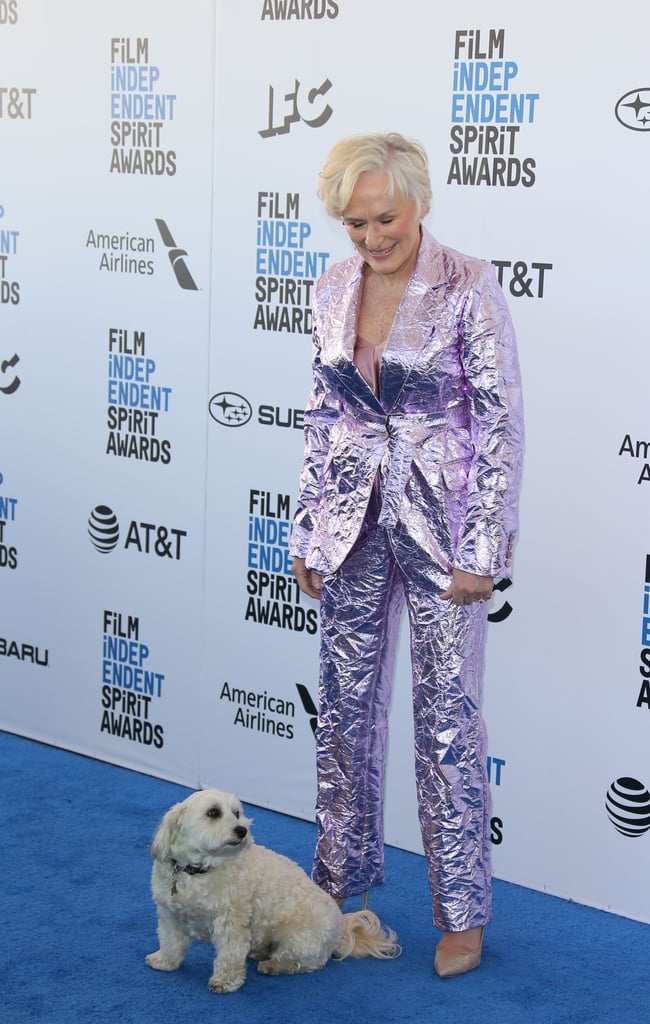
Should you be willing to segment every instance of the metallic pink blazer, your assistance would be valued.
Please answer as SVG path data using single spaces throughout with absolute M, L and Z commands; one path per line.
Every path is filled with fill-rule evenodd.
M 380 523 L 389 531 L 397 558 L 405 571 L 440 589 L 446 589 L 452 567 L 494 578 L 510 576 L 512 546 L 517 528 L 523 433 L 521 390 L 515 337 L 507 306 L 492 265 L 441 246 L 424 227 L 416 265 L 399 307 L 382 357 L 378 399 L 353 363 L 358 308 L 365 262 L 357 254 L 329 268 L 320 278 L 315 291 L 313 315 L 313 384 L 305 419 L 305 452 L 290 552 L 306 559 L 307 566 L 326 575 L 336 571 L 348 554 L 361 529 L 373 486 L 379 480 L 381 503 Z

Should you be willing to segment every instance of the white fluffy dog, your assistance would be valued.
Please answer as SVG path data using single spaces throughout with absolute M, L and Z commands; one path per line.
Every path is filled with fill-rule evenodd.
M 157 906 L 160 949 L 146 957 L 147 964 L 156 970 L 173 971 L 180 966 L 193 939 L 213 944 L 216 954 L 208 988 L 216 994 L 236 991 L 245 981 L 247 956 L 258 961 L 258 971 L 270 975 L 310 972 L 323 968 L 331 957 L 396 957 L 400 951 L 392 931 L 384 932 L 378 918 L 368 910 L 343 915 L 334 899 L 314 884 L 299 866 L 286 857 L 255 844 L 236 796 L 212 788 L 197 792 L 168 810 L 154 836 L 151 851 L 155 861 L 152 874 L 152 893 Z

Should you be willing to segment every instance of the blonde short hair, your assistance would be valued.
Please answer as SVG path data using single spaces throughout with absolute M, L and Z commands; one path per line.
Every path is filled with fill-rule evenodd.
M 396 133 L 371 133 L 344 138 L 331 149 L 320 174 L 318 193 L 328 214 L 334 217 L 341 217 L 347 207 L 360 175 L 369 171 L 380 171 L 388 176 L 387 194 L 391 196 L 398 193 L 405 198 L 411 198 L 417 200 L 419 216 L 424 216 L 430 209 L 432 195 L 427 156 L 422 144 Z

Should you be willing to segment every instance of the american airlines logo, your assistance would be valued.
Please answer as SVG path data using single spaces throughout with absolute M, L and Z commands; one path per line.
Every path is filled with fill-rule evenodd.
M 187 251 L 178 247 L 165 221 L 161 219 L 156 219 L 156 224 L 160 233 L 163 243 L 167 248 L 170 262 L 178 283 L 180 287 L 186 290 L 199 290 L 188 268 L 184 258 L 188 255 Z

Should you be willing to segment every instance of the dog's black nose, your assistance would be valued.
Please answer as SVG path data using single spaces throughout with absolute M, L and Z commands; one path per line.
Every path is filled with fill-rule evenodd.
M 238 839 L 243 839 L 246 835 L 248 831 L 246 827 L 240 826 L 236 826 L 233 831 Z

